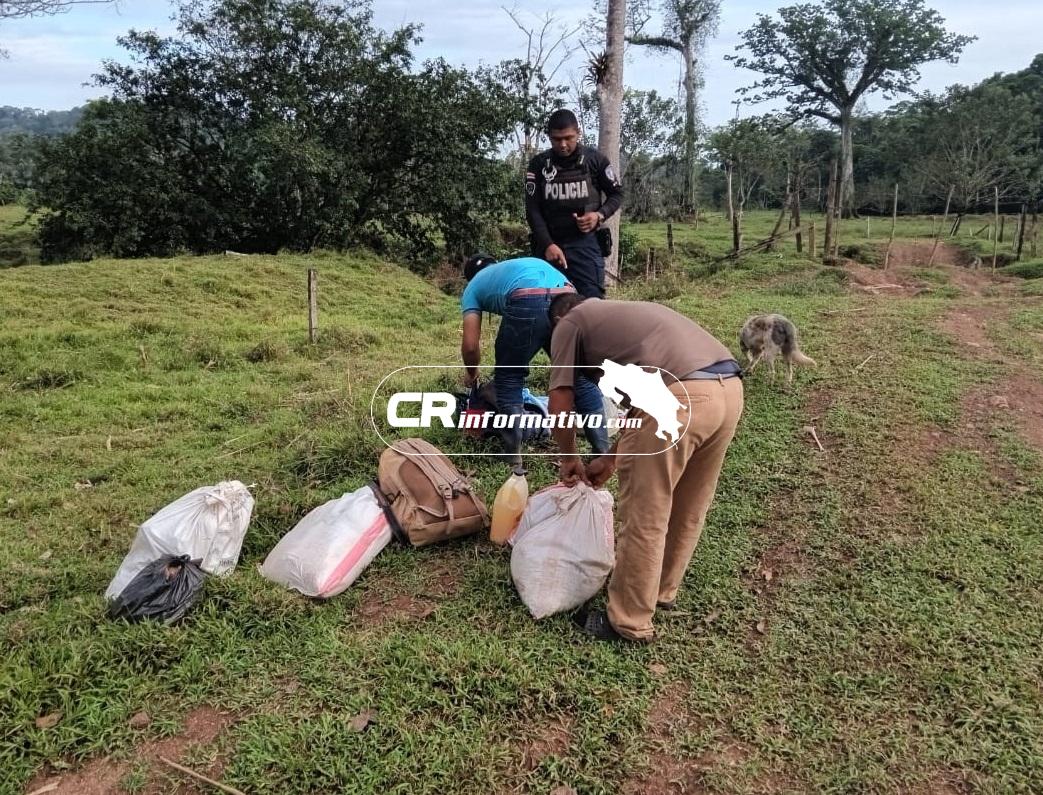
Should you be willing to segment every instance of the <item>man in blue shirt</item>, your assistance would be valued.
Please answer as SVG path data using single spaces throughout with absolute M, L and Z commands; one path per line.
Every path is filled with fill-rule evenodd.
M 527 257 L 498 262 L 490 255 L 476 254 L 465 263 L 464 274 L 468 284 L 461 298 L 463 325 L 461 350 L 469 387 L 476 382 L 481 359 L 480 344 L 482 312 L 501 315 L 501 322 L 495 343 L 495 367 L 494 382 L 499 413 L 520 418 L 524 413 L 522 393 L 532 359 L 541 349 L 550 352 L 551 328 L 548 310 L 552 299 L 557 295 L 575 290 L 562 273 L 542 259 Z M 595 452 L 604 454 L 609 448 L 607 430 L 604 426 L 603 398 L 596 384 L 582 377 L 577 383 L 575 394 L 575 408 L 580 415 L 601 415 L 600 428 L 585 427 L 585 433 Z M 503 437 L 509 463 L 516 468 L 521 466 L 522 429 L 508 427 Z

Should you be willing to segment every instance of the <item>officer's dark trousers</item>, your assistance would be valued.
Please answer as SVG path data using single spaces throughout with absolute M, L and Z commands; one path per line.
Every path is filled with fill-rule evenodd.
M 577 240 L 559 244 L 565 255 L 568 267 L 564 272 L 579 294 L 589 298 L 605 298 L 605 278 L 604 259 L 594 233 L 590 233 Z
M 541 349 L 549 350 L 551 333 L 548 311 L 551 300 L 551 296 L 526 296 L 508 299 L 495 343 L 496 365 L 494 379 L 499 413 L 509 415 L 524 416 L 522 389 L 529 372 L 530 361 Z M 594 451 L 598 453 L 608 452 L 609 446 L 607 430 L 604 426 L 603 397 L 597 385 L 583 376 L 577 376 L 574 393 L 576 413 L 591 416 L 600 416 L 600 427 L 585 427 L 584 432 Z M 522 431 L 517 429 L 504 431 L 503 437 L 509 465 L 521 464 Z

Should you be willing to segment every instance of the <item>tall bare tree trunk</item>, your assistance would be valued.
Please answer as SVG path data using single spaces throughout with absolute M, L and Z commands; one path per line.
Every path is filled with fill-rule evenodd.
M 775 239 L 779 233 L 783 222 L 790 209 L 791 187 L 791 174 L 787 170 L 786 188 L 785 197 L 778 217 L 771 233 L 769 237 L 773 239 L 767 246 L 767 251 L 774 251 L 776 243 Z
M 597 86 L 599 113 L 599 135 L 598 148 L 616 168 L 620 168 L 620 146 L 621 112 L 623 93 L 624 42 L 626 11 L 626 0 L 608 0 L 605 70 Z M 612 254 L 606 259 L 606 275 L 618 284 L 619 278 L 618 256 L 620 212 L 607 221 L 614 241 Z
M 733 167 L 731 161 L 726 162 L 726 180 L 727 202 L 726 212 L 729 223 L 733 220 L 735 211 L 733 193 Z
M 853 160 L 853 115 L 850 109 L 841 111 L 841 159 L 840 190 L 837 199 L 838 216 L 848 218 L 855 217 L 854 195 Z
M 803 237 L 801 229 L 801 218 L 800 214 L 801 208 L 800 204 L 801 200 L 800 190 L 801 186 L 800 172 L 798 170 L 795 181 L 795 188 L 792 197 L 792 217 L 793 223 L 797 230 L 795 237 L 796 243 L 796 249 L 798 253 L 803 253 Z
M 697 154 L 696 150 L 697 132 L 697 85 L 695 44 L 691 39 L 683 41 L 685 104 L 684 163 L 684 184 L 683 209 L 684 213 L 693 213 L 697 211 Z

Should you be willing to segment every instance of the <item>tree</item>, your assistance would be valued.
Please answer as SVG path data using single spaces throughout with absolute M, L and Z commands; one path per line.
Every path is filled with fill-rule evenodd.
M 56 135 L 71 131 L 75 126 L 82 114 L 83 109 L 79 106 L 65 111 L 45 111 L 29 108 L 20 108 L 9 106 L 0 106 L 0 135 L 16 132 L 44 135 Z
M 663 155 L 676 141 L 681 121 L 677 102 L 670 98 L 661 96 L 656 90 L 644 91 L 627 88 L 624 93 L 621 107 L 619 171 L 622 177 L 626 177 L 632 161 L 639 153 L 651 156 Z M 577 113 L 585 130 L 593 130 L 597 128 L 598 101 L 596 95 L 582 92 L 577 99 Z
M 108 62 L 97 81 L 112 92 L 111 98 L 91 104 L 75 133 L 46 143 L 36 177 L 43 253 L 49 258 L 164 255 L 178 250 L 266 252 L 355 245 L 391 246 L 416 259 L 433 256 L 440 241 L 451 257 L 478 247 L 517 190 L 510 171 L 498 156 L 519 115 L 519 102 L 489 72 L 466 72 L 436 60 L 415 66 L 411 48 L 418 38 L 412 26 L 386 33 L 373 27 L 368 3 L 341 5 L 318 0 L 221 0 L 208 4 L 192 2 L 181 6 L 177 38 L 163 38 L 152 32 L 132 32 L 120 41 L 132 56 L 130 64 Z
M 824 0 L 819 4 L 804 3 L 778 9 L 778 19 L 759 13 L 757 24 L 740 34 L 748 56 L 726 56 L 737 66 L 761 73 L 765 77 L 742 91 L 754 93 L 754 103 L 784 97 L 793 113 L 820 117 L 839 127 L 841 135 L 841 196 L 837 198 L 846 215 L 854 214 L 854 198 L 852 132 L 856 104 L 864 97 L 878 91 L 888 98 L 910 91 L 920 77 L 919 66 L 936 59 L 955 62 L 961 50 L 975 38 L 947 32 L 942 17 L 918 0 Z
M 38 149 L 34 137 L 22 132 L 0 135 L 0 205 L 18 201 L 33 183 L 34 160 Z
M 942 97 L 927 96 L 920 102 L 925 120 L 923 127 L 928 136 L 929 153 L 921 160 L 919 169 L 936 197 L 945 196 L 951 186 L 955 208 L 962 213 L 989 203 L 997 193 L 1000 199 L 1013 195 L 1024 196 L 1025 179 L 1037 157 L 1034 144 L 1035 122 L 1032 105 L 1027 97 L 1015 95 L 1002 86 L 993 84 L 970 89 L 954 86 Z
M 684 191 L 681 209 L 686 212 L 694 212 L 696 208 L 698 156 L 697 146 L 698 132 L 698 90 L 700 86 L 699 65 L 698 59 L 703 45 L 708 37 L 716 32 L 719 19 L 720 5 L 719 0 L 660 0 L 659 9 L 664 18 L 663 32 L 659 36 L 646 35 L 643 30 L 650 16 L 649 0 L 645 0 L 637 7 L 645 11 L 636 16 L 634 30 L 627 40 L 637 46 L 646 46 L 664 52 L 676 52 L 681 55 L 684 71 L 685 106 L 684 145 Z
M 755 190 L 768 184 L 774 176 L 780 173 L 780 167 L 784 162 L 778 120 L 770 116 L 734 120 L 711 133 L 708 139 L 709 150 L 716 161 L 731 177 L 735 201 L 732 211 L 741 217 Z
M 679 139 L 680 114 L 677 102 L 670 98 L 660 96 L 656 91 L 642 91 L 627 88 L 624 94 L 621 111 L 619 172 L 626 183 L 626 214 L 632 221 L 663 217 L 677 210 L 681 190 L 675 188 L 675 175 L 680 173 L 679 165 L 672 152 Z M 584 130 L 596 131 L 598 103 L 596 95 L 589 93 L 579 93 L 576 104 L 577 112 Z
M 1025 195 L 1036 204 L 1043 198 L 1043 53 L 1036 55 L 1029 67 L 1018 72 L 1006 74 L 998 74 L 986 80 L 979 88 L 994 84 L 1003 87 L 1016 97 L 1023 97 L 1031 103 L 1036 124 L 1036 131 L 1027 142 L 1036 153 L 1028 164 L 1027 170 L 1023 175 Z
M 504 62 L 498 69 L 499 74 L 518 96 L 524 98 L 524 109 L 515 134 L 522 169 L 537 152 L 547 118 L 554 108 L 560 107 L 567 88 L 554 83 L 557 75 L 576 50 L 571 41 L 580 26 L 571 27 L 560 26 L 552 13 L 537 17 L 537 25 L 528 28 L 517 8 L 505 9 L 506 13 L 525 38 L 525 58 Z
M 603 53 L 593 59 L 590 68 L 590 76 L 595 88 L 598 101 L 598 149 L 607 159 L 618 167 L 620 162 L 620 141 L 623 88 L 624 39 L 626 15 L 626 0 L 608 0 L 606 23 L 606 47 Z M 616 242 L 610 255 L 606 260 L 606 274 L 618 281 L 619 275 L 618 263 L 619 217 L 618 213 L 609 220 L 609 227 Z

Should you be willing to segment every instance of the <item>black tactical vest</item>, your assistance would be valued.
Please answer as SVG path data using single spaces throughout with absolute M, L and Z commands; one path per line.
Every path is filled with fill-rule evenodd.
M 552 238 L 556 240 L 576 239 L 582 236 L 576 225 L 573 214 L 579 215 L 597 210 L 601 204 L 601 195 L 587 153 L 582 150 L 571 165 L 563 166 L 555 164 L 552 156 L 548 155 L 541 159 L 541 179 L 538 185 L 540 204 Z

